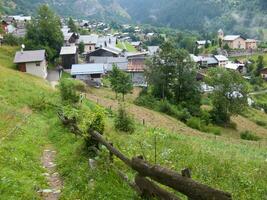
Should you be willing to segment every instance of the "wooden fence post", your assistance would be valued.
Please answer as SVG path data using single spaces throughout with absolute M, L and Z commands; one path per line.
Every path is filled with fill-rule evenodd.
M 191 170 L 188 168 L 184 169 L 181 171 L 182 176 L 189 178 L 191 178 Z M 195 200 L 193 198 L 189 198 L 188 196 L 188 200 Z
M 114 160 L 113 155 L 113 154 L 110 150 L 109 152 L 109 159 L 112 164 Z M 113 143 L 112 142 L 108 143 L 113 147 Z

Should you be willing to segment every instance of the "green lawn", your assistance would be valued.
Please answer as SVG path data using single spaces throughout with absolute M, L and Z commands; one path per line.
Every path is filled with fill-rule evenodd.
M 134 46 L 133 46 L 128 42 L 121 42 L 119 41 L 117 45 L 117 48 L 124 49 L 125 49 L 126 46 L 126 51 L 131 52 L 136 52 L 137 51 Z

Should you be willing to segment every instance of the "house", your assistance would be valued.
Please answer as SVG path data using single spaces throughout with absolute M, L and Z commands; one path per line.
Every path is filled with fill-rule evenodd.
M 214 55 L 214 57 L 218 62 L 218 66 L 221 67 L 225 67 L 225 66 L 229 61 L 230 60 L 226 57 L 222 55 Z
M 192 54 L 190 54 L 191 60 L 196 63 L 202 68 L 217 67 L 218 65 L 218 61 L 213 57 L 215 56 L 196 56 Z
M 198 49 L 204 48 L 206 44 L 210 45 L 211 43 L 211 41 L 209 40 L 199 40 L 201 41 L 197 41 L 196 43 L 198 47 Z
M 79 38 L 79 35 L 77 33 L 71 32 L 63 32 L 64 40 L 64 44 L 65 46 L 69 46 L 73 45 L 72 46 L 76 44 Z
M 101 80 L 102 76 L 104 73 L 105 65 L 102 63 L 90 63 L 88 64 L 78 64 L 72 65 L 71 70 L 71 75 L 72 77 L 85 82 L 90 85 L 99 86 L 101 85 Z
M 257 40 L 253 39 L 246 39 L 246 49 L 257 49 Z
M 132 81 L 135 86 L 146 86 L 147 84 L 145 80 L 145 74 L 144 76 L 145 66 L 145 61 L 146 57 L 148 54 L 148 52 L 139 52 L 135 53 L 127 53 L 126 56 L 128 60 L 127 74 L 128 73 L 129 73 L 131 77 Z
M 77 47 L 75 46 L 66 46 L 61 48 L 60 54 L 62 61 L 62 65 L 64 69 L 71 69 L 71 67 L 73 64 L 77 64 L 78 62 L 78 54 Z
M 87 54 L 86 57 L 87 62 L 92 62 L 91 57 L 96 57 L 94 56 L 103 57 L 117 57 L 121 56 L 122 52 L 122 50 L 118 48 L 114 47 L 107 46 L 99 48 L 98 49 L 94 51 Z
M 14 59 L 14 63 L 18 65 L 18 69 L 22 72 L 24 72 L 37 76 L 41 77 L 45 79 L 47 76 L 47 64 L 45 54 L 45 50 L 24 51 L 23 51 L 23 50 L 18 52 L 17 51 Z
M 239 63 L 228 62 L 224 67 L 227 69 L 237 71 L 242 74 L 246 74 L 247 70 L 246 69 L 245 64 Z
M 16 28 L 12 34 L 17 37 L 21 38 L 25 37 L 25 36 L 27 32 L 28 31 L 24 28 L 17 28 L 17 30 Z
M 228 35 L 224 37 L 222 42 L 222 46 L 228 45 L 230 49 L 246 49 L 246 39 L 243 37 L 239 35 Z
M 113 65 L 116 65 L 120 70 L 127 71 L 128 67 L 128 61 L 126 57 L 103 57 L 97 56 L 93 56 L 91 57 L 90 58 L 90 63 L 104 63 L 105 65 L 105 72 L 107 72 L 107 73 L 111 71 L 113 67 Z
M 145 39 L 150 40 L 155 36 L 155 33 L 151 32 L 149 33 L 147 33 L 145 37 Z
M 96 50 L 96 46 L 98 41 L 98 35 L 92 34 L 90 35 L 81 35 L 78 41 L 78 43 L 79 43 L 83 42 L 85 47 L 84 50 L 85 53 L 89 53 L 94 51 Z
M 261 75 L 263 79 L 267 80 L 267 68 L 263 68 L 260 72 Z
M 96 48 L 100 48 L 105 46 L 116 47 L 117 41 L 117 37 L 111 36 L 100 36 L 102 37 L 98 37 L 96 45 Z
M 142 41 L 141 43 L 141 41 L 137 41 L 135 42 L 131 42 L 131 45 L 135 47 L 135 49 L 140 50 L 141 50 Z
M 148 47 L 149 56 L 152 56 L 159 52 L 160 48 L 159 46 L 148 46 L 147 49 Z

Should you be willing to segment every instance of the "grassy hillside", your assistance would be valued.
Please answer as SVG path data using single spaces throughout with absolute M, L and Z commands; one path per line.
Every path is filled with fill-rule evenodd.
M 123 199 L 128 200 L 139 199 L 129 186 L 124 183 L 117 175 L 113 167 L 107 162 L 109 154 L 103 147 L 100 154 L 95 158 L 98 164 L 96 169 L 91 169 L 88 164 L 89 155 L 85 151 L 82 138 L 76 137 L 63 127 L 58 119 L 54 107 L 45 107 L 45 102 L 56 104 L 60 101 L 57 91 L 51 88 L 49 84 L 41 79 L 10 69 L 4 65 L 12 66 L 8 58 L 4 63 L 0 60 L 0 167 L 0 199 L 38 199 L 39 197 L 36 191 L 47 186 L 40 158 L 43 151 L 48 145 L 53 147 L 57 152 L 57 167 L 64 183 L 61 199 L 85 199 L 114 200 Z M 246 199 L 260 200 L 265 199 L 267 183 L 266 146 L 259 146 L 258 143 L 223 140 L 218 137 L 204 137 L 200 134 L 185 134 L 184 126 L 174 131 L 162 127 L 154 128 L 149 125 L 143 126 L 136 122 L 136 130 L 132 135 L 115 131 L 113 124 L 114 117 L 107 114 L 106 119 L 105 137 L 113 142 L 117 148 L 130 157 L 142 154 L 149 161 L 154 163 L 155 136 L 157 141 L 157 157 L 156 162 L 162 165 L 179 171 L 183 168 L 188 167 L 192 169 L 193 178 L 203 183 L 232 193 L 235 199 L 248 200 Z M 115 165 L 132 177 L 133 173 L 115 158 Z M 163 114 L 160 119 L 166 119 Z
M 51 88 L 48 82 L 30 75 L 9 69 L 12 59 L 8 58 L 5 62 L 0 61 L 0 144 L 0 164 L 1 168 L 0 173 L 0 199 L 40 199 L 37 190 L 48 188 L 47 181 L 43 173 L 45 172 L 41 163 L 41 157 L 44 150 L 47 146 L 53 146 L 58 152 L 57 162 L 59 171 L 64 181 L 64 189 L 62 192 L 62 199 L 105 199 L 105 197 L 110 197 L 107 199 L 123 199 L 126 192 L 131 200 L 135 194 L 128 186 L 118 179 L 113 170 L 109 169 L 103 160 L 103 164 L 99 164 L 99 169 L 91 170 L 88 166 L 88 156 L 83 149 L 83 139 L 77 138 L 62 126 L 58 118 L 54 109 L 48 108 L 40 110 L 43 104 L 43 100 L 55 103 L 59 102 L 59 97 L 57 92 Z M 0 47 L 2 53 L 6 47 Z M 9 53 L 13 55 L 14 51 Z M 2 67 L 7 64 L 8 67 Z

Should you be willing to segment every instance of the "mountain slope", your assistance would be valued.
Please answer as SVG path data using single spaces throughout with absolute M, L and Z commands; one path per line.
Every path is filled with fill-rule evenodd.
M 13 0 L 3 0 L 3 9 L 5 13 L 16 14 L 31 14 L 35 13 L 37 7 L 42 4 L 48 4 L 62 16 L 72 16 L 80 18 L 90 18 L 107 19 L 107 18 L 116 20 L 129 19 L 130 17 L 120 5 L 116 0 L 77 0 L 75 1 L 67 0 Z
M 208 32 L 217 30 L 221 28 L 234 33 L 257 36 L 259 29 L 267 28 L 267 16 L 266 18 L 267 2 L 264 0 L 180 0 L 130 0 L 77 0 L 75 1 L 67 0 L 2 0 L 4 5 L 4 11 L 7 13 L 20 13 L 29 14 L 34 13 L 37 6 L 44 3 L 51 5 L 61 16 L 72 16 L 80 18 L 94 18 L 108 20 L 114 20 L 122 22 L 133 21 L 131 22 L 146 23 L 156 25 L 167 26 L 180 29 L 195 30 L 203 32 Z
M 176 27 L 180 29 L 185 29 L 203 31 L 213 31 L 222 28 L 236 32 L 247 32 L 249 28 L 267 27 L 267 19 L 265 15 L 267 7 L 267 4 L 265 0 L 245 0 L 241 1 L 237 0 L 194 0 L 148 0 L 144 1 L 140 0 L 134 0 L 130 1 L 126 0 L 119 0 L 122 6 L 131 16 L 136 21 L 163 25 L 165 26 Z

